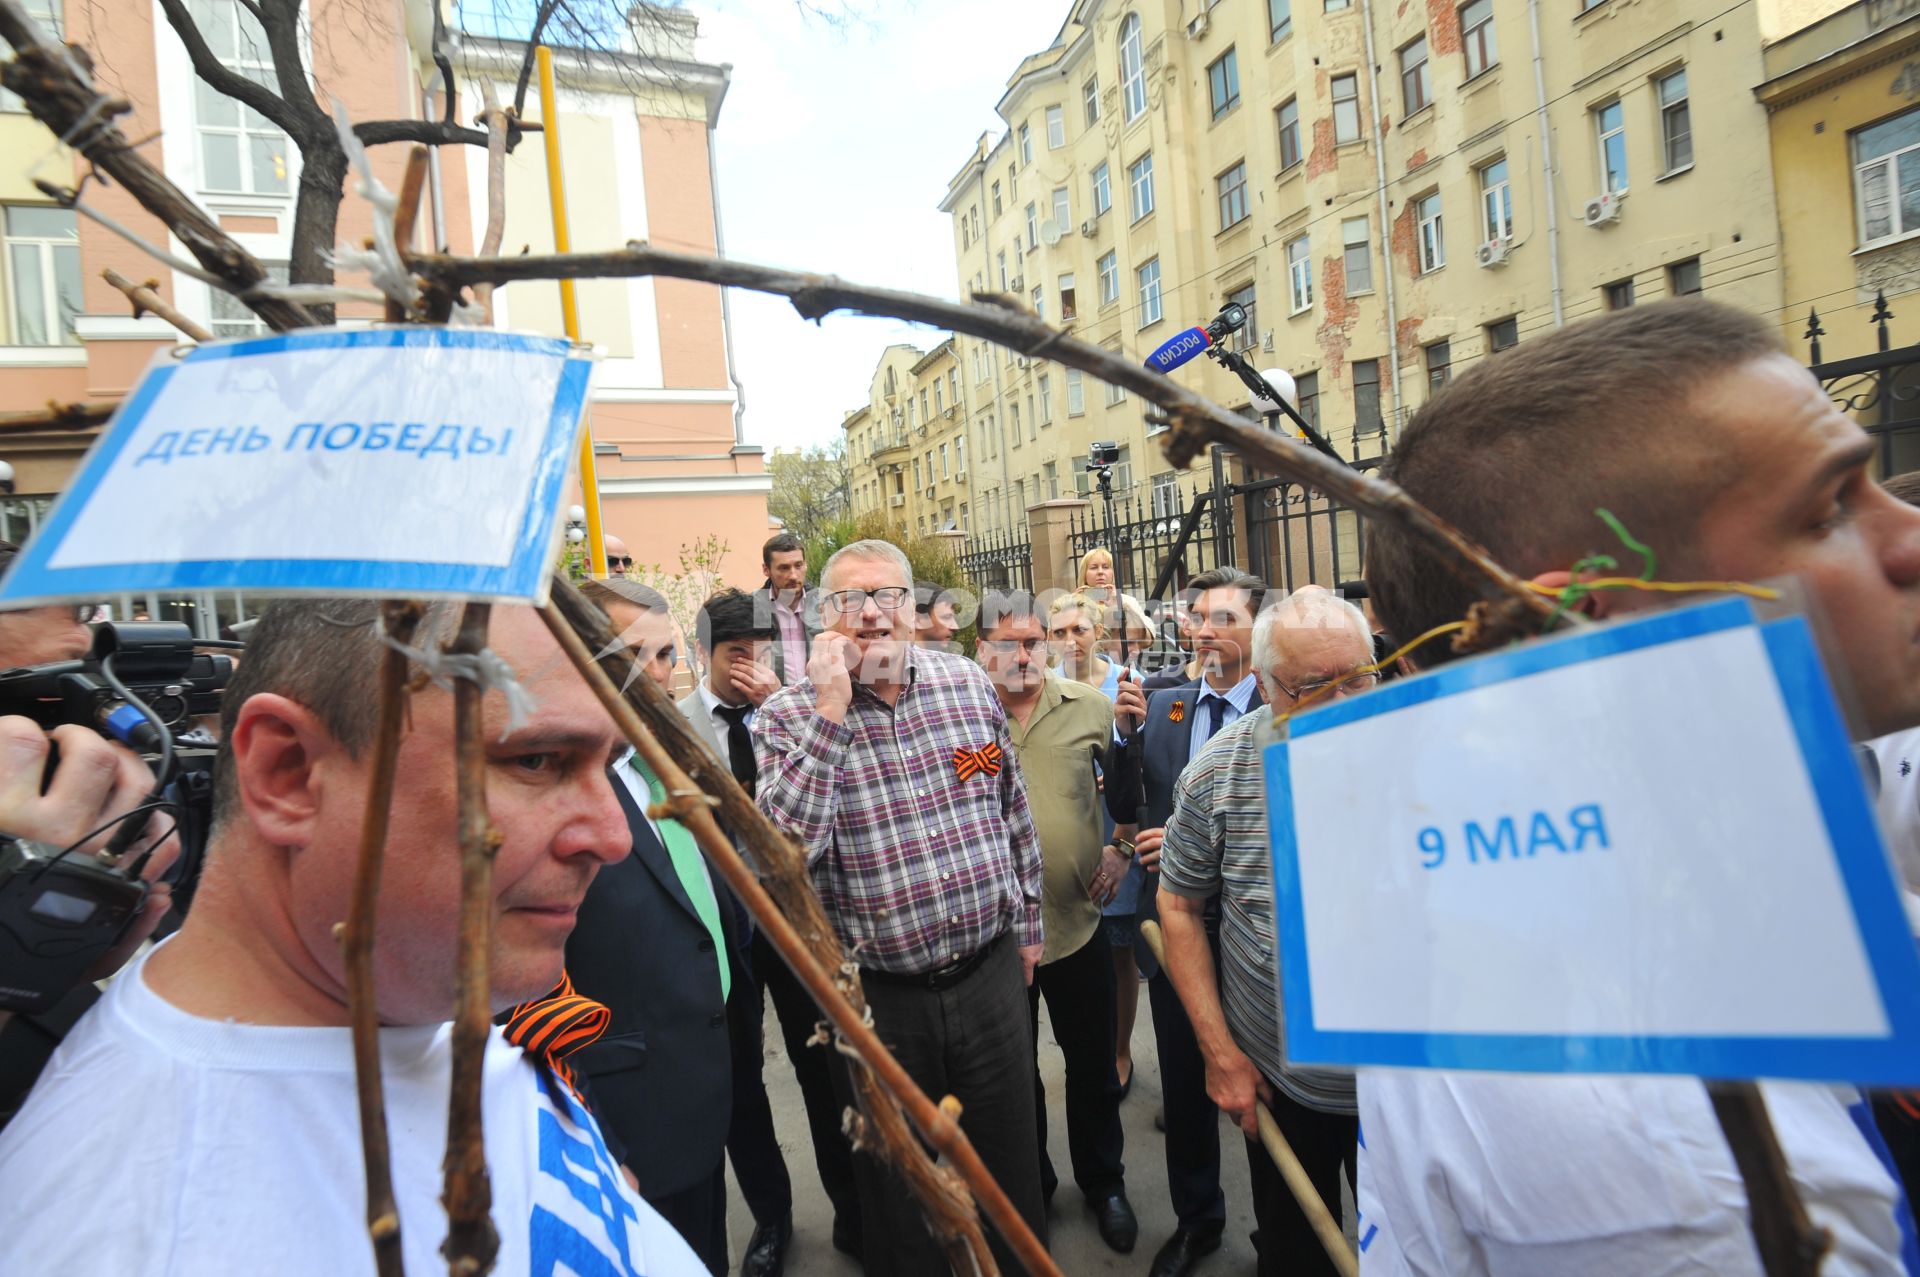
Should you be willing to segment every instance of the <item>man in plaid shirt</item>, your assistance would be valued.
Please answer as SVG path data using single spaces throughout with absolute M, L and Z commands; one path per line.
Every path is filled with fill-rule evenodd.
M 984 1163 L 1043 1242 L 1046 1236 L 1031 1075 L 1032 1053 L 1025 989 L 1042 954 L 1042 860 L 1003 711 L 984 671 L 960 657 L 915 646 L 912 574 L 903 552 L 885 541 L 869 540 L 846 545 L 829 559 L 821 575 L 822 632 L 811 645 L 805 679 L 767 698 L 753 720 L 761 810 L 804 848 L 817 892 L 837 933 L 859 962 L 875 1028 L 909 1074 L 930 1096 L 954 1095 L 963 1106 L 961 1124 Z M 855 1158 L 868 1271 L 888 1273 L 942 1272 L 947 1262 L 905 1186 L 877 1162 Z M 845 1069 L 836 1067 L 836 1086 L 852 1101 Z M 995 1250 L 1003 1269 L 1015 1262 L 995 1236 Z

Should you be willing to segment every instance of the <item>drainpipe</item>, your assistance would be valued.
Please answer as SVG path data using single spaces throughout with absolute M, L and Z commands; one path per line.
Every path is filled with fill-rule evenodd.
M 994 444 L 1001 461 L 1002 478 L 1001 493 L 1002 508 L 1008 511 L 1004 524 L 1010 535 L 1013 531 L 1014 514 L 1010 505 L 1012 491 L 1010 457 L 1003 429 L 1004 424 L 997 415 L 1001 410 L 1000 360 L 990 353 L 988 358 L 993 389 Z M 977 191 L 984 224 L 989 221 L 987 197 L 986 164 L 993 148 L 988 147 L 983 151 L 977 176 Z M 980 238 L 984 279 L 991 280 L 993 267 L 990 249 L 983 233 Z
M 744 385 L 739 381 L 732 337 L 729 296 L 729 290 L 723 287 L 720 291 L 723 327 L 723 346 L 730 382 L 734 388 L 736 403 L 734 415 L 736 448 L 744 443 L 743 423 L 745 404 Z M 714 211 L 715 255 L 720 258 L 726 258 L 717 167 L 716 131 L 710 117 L 707 132 L 711 197 Z
M 1529 0 L 1528 7 L 1531 33 L 1533 70 L 1536 93 L 1536 113 L 1543 169 L 1544 205 L 1548 239 L 1551 303 L 1555 328 L 1564 325 L 1563 293 L 1561 281 L 1559 235 L 1555 197 L 1555 174 L 1544 72 L 1538 8 L 1538 0 Z
M 1381 258 L 1383 269 L 1385 310 L 1389 342 L 1388 347 L 1390 402 L 1385 420 L 1394 421 L 1397 432 L 1401 395 L 1401 375 L 1393 264 L 1391 254 L 1391 224 L 1384 156 L 1384 131 L 1381 125 L 1379 75 L 1375 52 L 1370 0 L 1362 0 L 1362 16 L 1366 55 L 1370 70 L 1372 141 L 1382 242 Z

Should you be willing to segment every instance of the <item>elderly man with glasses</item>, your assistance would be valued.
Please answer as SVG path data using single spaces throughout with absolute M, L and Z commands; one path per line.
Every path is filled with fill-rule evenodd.
M 1045 1239 L 1026 987 L 1042 954 L 1042 860 L 1004 711 L 987 674 L 974 661 L 915 644 L 911 569 L 898 547 L 870 539 L 849 544 L 826 561 L 821 580 L 822 632 L 811 642 L 804 679 L 768 697 L 753 719 L 760 808 L 803 849 L 824 911 L 859 965 L 875 1029 L 913 1079 L 931 1096 L 954 1095 L 962 1105 L 961 1125 L 984 1163 L 1040 1238 Z M 943 1272 L 947 1260 L 903 1182 L 866 1155 L 855 1155 L 867 1270 L 876 1274 Z M 850 1103 L 849 1079 L 836 1058 L 835 1089 Z M 1016 1263 L 996 1236 L 992 1240 L 1002 1269 Z
M 1277 997 L 1278 964 L 1263 754 L 1285 732 L 1285 720 L 1295 709 L 1370 690 L 1375 684 L 1371 631 L 1361 610 L 1319 587 L 1306 587 L 1262 610 L 1252 630 L 1252 664 L 1268 702 L 1220 731 L 1180 776 L 1163 842 L 1158 903 L 1167 954 L 1167 972 L 1188 1013 L 1204 1058 L 1208 1096 L 1245 1132 L 1259 1241 L 1259 1274 L 1334 1272 L 1308 1222 L 1258 1141 L 1255 1100 L 1265 1101 L 1336 1219 L 1342 1210 L 1339 1178 L 1343 1162 L 1351 1184 L 1358 1132 L 1352 1075 L 1291 1068 L 1285 1058 Z M 1219 974 L 1202 924 L 1206 901 L 1220 898 Z

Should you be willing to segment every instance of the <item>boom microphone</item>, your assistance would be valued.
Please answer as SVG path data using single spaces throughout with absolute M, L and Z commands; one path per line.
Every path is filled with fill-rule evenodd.
M 1144 362 L 1147 367 L 1162 373 L 1167 373 L 1202 354 L 1213 342 L 1205 328 L 1194 327 L 1177 334 L 1152 352 Z

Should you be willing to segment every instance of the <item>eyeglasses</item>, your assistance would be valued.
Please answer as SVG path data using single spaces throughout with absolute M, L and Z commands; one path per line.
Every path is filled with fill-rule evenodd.
M 1031 638 L 1027 639 L 981 639 L 982 646 L 1001 652 L 1024 651 L 1031 655 L 1038 655 L 1048 650 L 1049 640 L 1042 638 Z
M 1337 685 L 1338 693 L 1342 695 L 1355 695 L 1370 690 L 1378 684 L 1380 676 L 1376 671 L 1350 675 L 1340 679 L 1326 679 L 1303 683 L 1297 688 L 1291 687 L 1277 678 L 1271 680 L 1276 687 L 1296 702 L 1300 700 L 1317 694 Z
M 825 602 L 842 615 L 853 615 L 863 610 L 867 601 L 871 599 L 880 610 L 889 612 L 897 610 L 912 598 L 911 589 L 904 587 L 883 587 L 873 591 L 854 589 L 833 592 L 823 596 Z
M 90 603 L 74 605 L 73 610 L 75 621 L 82 624 L 92 623 L 98 615 L 99 605 Z

